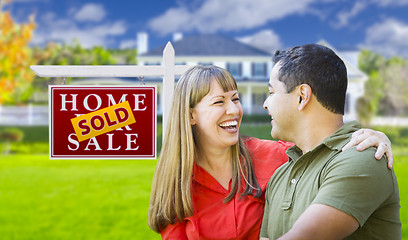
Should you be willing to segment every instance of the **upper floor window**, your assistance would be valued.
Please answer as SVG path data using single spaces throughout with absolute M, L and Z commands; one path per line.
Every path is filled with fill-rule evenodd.
M 252 76 L 257 77 L 265 77 L 267 75 L 266 70 L 267 68 L 266 63 L 258 62 L 254 62 L 256 63 L 252 63 Z
M 227 69 L 231 74 L 232 75 L 235 77 L 243 75 L 242 74 L 242 68 L 241 63 L 227 63 Z

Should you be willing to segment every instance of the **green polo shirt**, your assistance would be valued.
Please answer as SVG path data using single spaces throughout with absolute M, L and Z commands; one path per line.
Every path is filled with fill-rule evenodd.
M 401 225 L 399 212 L 400 208 L 398 186 L 394 171 L 387 168 L 387 163 L 385 158 L 378 161 L 374 158 L 376 148 L 370 148 L 362 152 L 357 151 L 355 147 L 342 152 L 342 147 L 351 139 L 351 134 L 359 128 L 358 122 L 350 122 L 342 127 L 312 150 L 302 155 L 302 152 L 296 145 L 286 150 L 290 160 L 277 170 L 269 181 L 265 195 L 266 200 L 265 209 L 260 236 L 275 239 L 288 232 L 302 213 L 313 203 L 327 205 L 340 210 L 354 217 L 359 223 L 360 227 L 346 239 L 401 239 Z

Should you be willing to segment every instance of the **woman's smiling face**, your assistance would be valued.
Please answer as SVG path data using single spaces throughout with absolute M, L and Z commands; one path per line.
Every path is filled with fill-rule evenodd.
M 201 99 L 201 100 L 195 107 L 191 109 L 191 123 L 193 126 L 194 136 L 197 143 L 205 148 L 211 146 L 226 148 L 231 146 L 237 143 L 239 139 L 239 127 L 242 119 L 243 111 L 239 98 L 238 92 L 237 90 L 233 90 L 225 92 L 216 80 L 211 80 L 211 89 L 209 93 Z

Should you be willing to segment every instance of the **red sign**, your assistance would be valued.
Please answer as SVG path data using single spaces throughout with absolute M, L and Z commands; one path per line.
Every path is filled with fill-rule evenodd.
M 156 87 L 152 86 L 60 86 L 49 86 L 49 101 L 50 123 L 49 131 L 50 137 L 50 159 L 156 159 Z

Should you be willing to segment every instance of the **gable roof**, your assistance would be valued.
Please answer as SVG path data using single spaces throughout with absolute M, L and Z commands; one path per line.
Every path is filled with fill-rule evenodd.
M 173 43 L 172 44 L 178 56 L 263 56 L 268 57 L 272 55 L 265 51 L 256 48 L 246 44 L 240 42 L 234 39 L 218 35 L 190 35 L 192 36 L 187 36 Z M 162 56 L 165 45 L 151 50 L 144 54 L 139 56 Z

